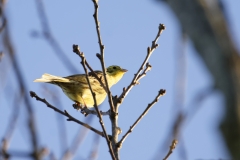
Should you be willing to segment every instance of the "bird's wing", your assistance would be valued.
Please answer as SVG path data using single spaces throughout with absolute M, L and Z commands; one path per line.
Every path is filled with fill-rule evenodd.
M 83 84 L 87 84 L 87 80 L 86 79 L 85 74 L 77 74 L 73 75 L 65 77 L 64 78 L 71 80 L 69 81 L 79 82 Z M 99 83 L 97 79 L 92 75 L 94 75 L 93 72 L 89 72 L 89 76 L 88 76 L 91 83 Z M 98 71 L 94 71 L 97 75 L 100 79 L 103 75 L 102 72 L 97 70 Z

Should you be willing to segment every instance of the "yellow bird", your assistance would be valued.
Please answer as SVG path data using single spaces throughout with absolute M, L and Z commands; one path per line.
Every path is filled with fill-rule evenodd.
M 94 103 L 94 101 L 90 90 L 87 82 L 86 75 L 84 74 L 78 74 L 65 77 L 61 77 L 55 76 L 45 73 L 45 75 L 44 73 L 40 79 L 33 80 L 35 81 L 33 82 L 41 82 L 50 83 L 59 86 L 63 91 L 71 100 L 75 102 L 77 106 L 82 107 L 83 105 L 87 107 L 93 107 Z M 127 70 L 115 65 L 111 65 L 113 66 L 109 66 L 106 70 L 106 79 L 107 77 L 109 87 L 111 87 L 119 81 L 127 71 Z M 98 80 L 94 77 L 92 72 L 89 72 L 89 78 L 91 86 L 96 95 L 97 106 L 101 104 L 105 99 L 107 94 L 106 92 L 101 86 Z M 102 81 L 104 85 L 105 83 L 102 71 L 94 71 Z

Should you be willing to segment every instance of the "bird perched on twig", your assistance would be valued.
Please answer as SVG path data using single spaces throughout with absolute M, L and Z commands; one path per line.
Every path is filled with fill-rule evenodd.
M 44 73 L 40 79 L 33 80 L 35 81 L 33 82 L 41 82 L 50 83 L 59 86 L 63 91 L 70 99 L 76 103 L 75 105 L 80 106 L 78 107 L 82 108 L 82 106 L 88 107 L 92 107 L 94 104 L 94 102 L 85 74 L 78 74 L 65 77 L 60 77 L 52 75 L 45 73 L 45 75 Z M 109 87 L 111 87 L 118 82 L 127 71 L 127 70 L 115 65 L 111 65 L 113 66 L 109 66 L 106 70 L 106 79 L 107 77 Z M 101 104 L 105 99 L 107 94 L 103 87 L 100 84 L 98 80 L 94 77 L 92 72 L 89 72 L 89 80 L 92 88 L 96 95 L 96 98 L 97 106 Z M 94 71 L 101 80 L 105 86 L 105 82 L 104 80 L 102 71 Z

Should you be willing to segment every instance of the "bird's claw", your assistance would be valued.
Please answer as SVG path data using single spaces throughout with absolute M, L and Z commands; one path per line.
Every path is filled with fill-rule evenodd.
M 82 110 L 82 105 L 81 104 L 76 102 L 76 103 L 72 105 L 74 109 L 78 110 Z

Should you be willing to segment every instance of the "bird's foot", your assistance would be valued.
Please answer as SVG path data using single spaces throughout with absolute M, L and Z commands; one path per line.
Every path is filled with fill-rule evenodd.
M 74 109 L 78 110 L 82 110 L 83 108 L 81 104 L 77 102 L 76 103 L 72 105 Z

